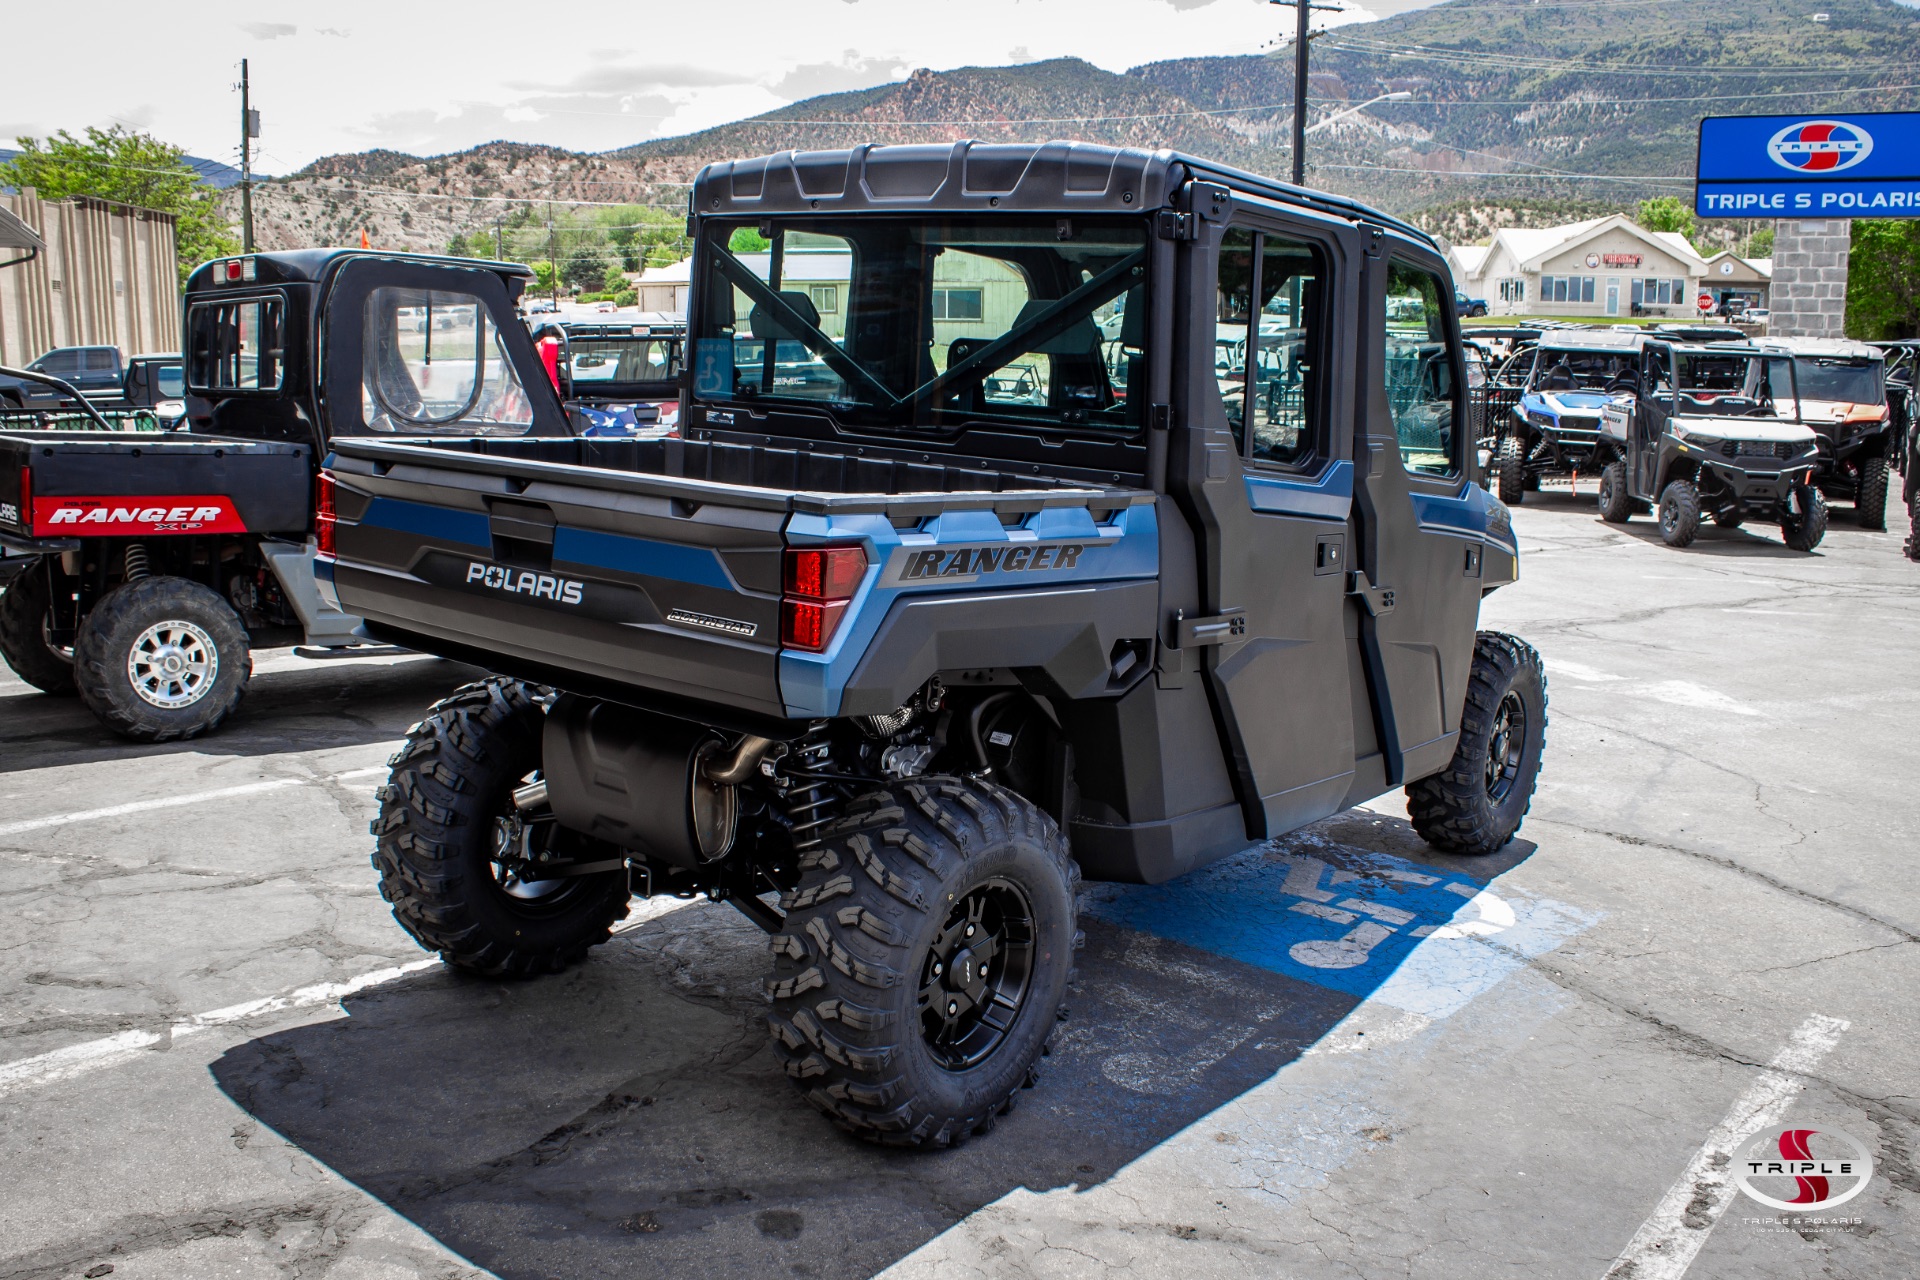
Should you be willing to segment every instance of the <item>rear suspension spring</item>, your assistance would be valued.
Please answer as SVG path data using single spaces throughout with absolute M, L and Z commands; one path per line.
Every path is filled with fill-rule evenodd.
M 143 543 L 133 542 L 126 546 L 124 556 L 124 580 L 129 583 L 150 576 L 150 571 L 148 555 Z
M 833 788 L 821 782 L 809 780 L 794 786 L 787 794 L 787 814 L 791 838 L 796 854 L 807 854 L 822 845 L 821 831 L 838 817 L 839 797 Z M 796 774 L 815 774 L 832 771 L 832 744 L 828 736 L 828 722 L 818 720 L 794 746 L 788 757 Z

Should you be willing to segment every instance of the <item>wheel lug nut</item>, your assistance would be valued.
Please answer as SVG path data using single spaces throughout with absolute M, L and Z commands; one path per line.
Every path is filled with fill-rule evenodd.
M 950 1001 L 948 1007 L 948 1012 L 950 1015 L 957 1014 L 957 1002 Z
M 971 925 L 966 927 L 965 935 L 968 937 L 973 937 L 976 931 L 975 926 Z
M 943 968 L 942 964 L 936 961 L 932 967 L 932 971 L 935 976 L 940 976 L 943 972 Z

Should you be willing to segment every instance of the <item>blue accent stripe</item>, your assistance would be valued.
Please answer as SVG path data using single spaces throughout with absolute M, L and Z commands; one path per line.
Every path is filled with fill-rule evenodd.
M 596 531 L 561 527 L 555 530 L 554 560 L 645 577 L 661 578 L 730 591 L 739 590 L 716 552 L 709 548 L 693 547 Z
M 491 540 L 488 519 L 484 513 L 472 512 L 384 497 L 374 497 L 358 524 L 391 529 L 423 536 L 456 541 L 482 547 L 491 547 Z
M 1333 463 L 1317 478 L 1288 478 L 1251 472 L 1245 476 L 1249 505 L 1255 511 L 1267 514 L 1288 515 L 1314 519 L 1345 521 L 1349 514 L 1353 495 L 1354 469 L 1350 461 L 1342 460 Z

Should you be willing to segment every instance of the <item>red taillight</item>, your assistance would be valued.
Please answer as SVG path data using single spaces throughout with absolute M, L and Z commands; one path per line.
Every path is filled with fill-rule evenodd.
M 335 552 L 336 511 L 335 506 L 335 481 L 327 471 L 318 472 L 316 483 L 314 523 L 317 554 L 332 556 Z
M 785 597 L 782 603 L 782 643 L 784 647 L 823 653 L 865 575 L 868 560 L 861 546 L 842 547 L 788 548 L 785 559 Z

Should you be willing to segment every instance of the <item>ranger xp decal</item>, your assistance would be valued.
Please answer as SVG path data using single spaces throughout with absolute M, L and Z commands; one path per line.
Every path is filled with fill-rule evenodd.
M 469 562 L 465 582 L 512 594 L 522 594 L 567 604 L 580 604 L 583 597 L 584 584 L 578 581 L 530 570 L 515 569 L 478 562 Z
M 1065 543 L 996 543 L 970 546 L 904 547 L 895 551 L 882 580 L 888 586 L 932 580 L 971 581 L 983 576 L 1075 569 L 1086 550 L 1113 545 L 1111 539 Z
M 246 527 L 229 498 L 223 496 L 167 495 L 163 496 L 84 497 L 34 497 L 32 506 L 33 528 L 38 533 L 71 533 L 88 535 L 223 533 L 245 533 Z

